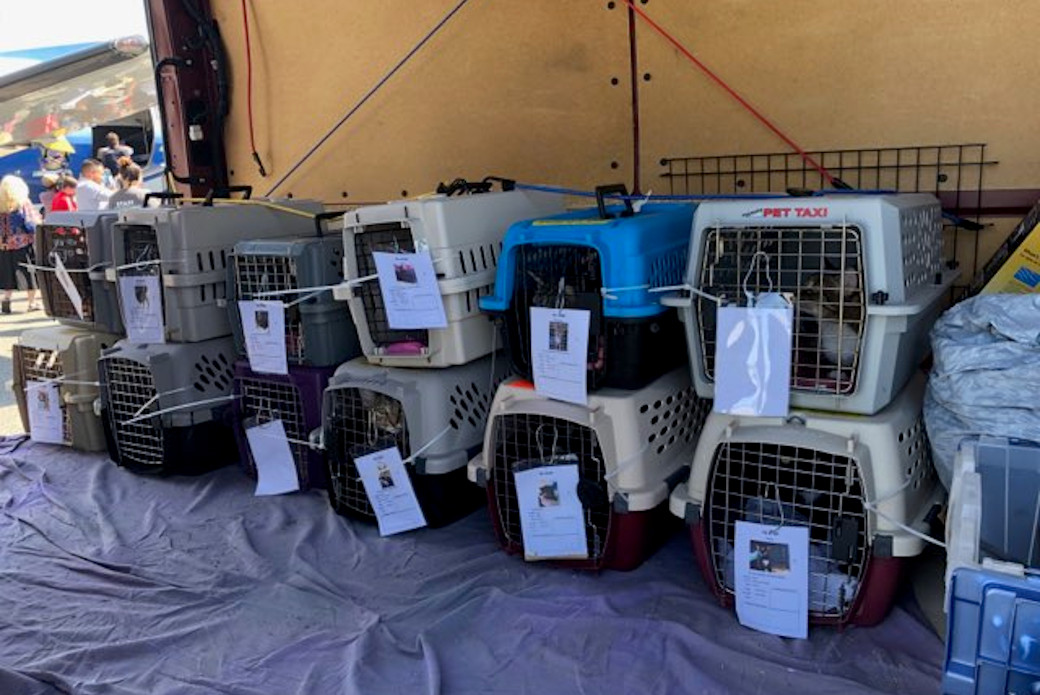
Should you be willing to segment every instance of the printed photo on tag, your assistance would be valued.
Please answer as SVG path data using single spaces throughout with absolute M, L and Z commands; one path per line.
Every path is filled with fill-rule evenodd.
M 288 364 L 285 321 L 285 304 L 281 301 L 240 300 L 238 305 L 245 346 L 251 369 L 256 373 L 277 374 L 283 375 L 288 374 Z
M 591 313 L 583 309 L 553 309 L 533 306 L 530 310 L 531 347 L 531 359 L 536 391 L 541 395 L 555 399 L 585 405 L 588 401 L 587 386 L 589 325 Z
M 59 254 L 53 252 L 51 256 L 57 280 L 72 304 L 74 309 L 81 320 L 84 319 L 83 299 L 70 274 L 64 264 Z
M 161 277 L 155 273 L 144 275 L 118 275 L 121 308 L 128 339 L 131 343 L 142 344 L 160 344 L 165 342 L 165 332 L 161 286 Z
M 714 407 L 715 412 L 737 415 L 784 417 L 789 411 L 792 346 L 793 308 L 788 305 L 782 308 L 746 307 L 724 306 L 717 310 L 715 361 L 716 369 Z
M 513 471 L 520 516 L 525 558 L 529 560 L 569 559 L 586 559 L 588 555 L 583 507 L 578 494 L 579 471 L 576 463 L 541 465 L 535 463 L 526 468 L 522 465 Z
M 245 432 L 257 475 L 256 496 L 280 495 L 300 490 L 297 468 L 282 420 L 273 420 L 255 426 L 246 428 Z
M 30 437 L 33 441 L 42 443 L 65 444 L 64 423 L 59 384 L 45 381 L 28 381 L 25 387 L 28 416 L 30 428 Z
M 387 536 L 427 526 L 426 520 L 415 493 L 405 465 L 396 446 L 388 448 L 355 458 L 355 463 L 364 488 L 376 516 L 380 535 Z
M 739 622 L 743 625 L 760 631 L 787 637 L 804 638 L 808 636 L 809 586 L 809 528 L 802 526 L 777 526 L 738 521 L 736 524 L 734 562 L 736 608 Z
M 379 284 L 389 327 L 396 330 L 446 328 L 447 324 L 445 309 L 432 259 L 429 252 L 411 253 L 398 253 L 376 252 L 372 255 L 375 261 Z

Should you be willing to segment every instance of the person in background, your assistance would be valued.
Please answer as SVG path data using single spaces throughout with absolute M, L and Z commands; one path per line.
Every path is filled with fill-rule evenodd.
M 40 203 L 43 209 L 44 213 L 51 211 L 52 202 L 58 191 L 57 187 L 61 176 L 56 173 L 49 172 L 43 174 L 40 178 L 43 189 L 39 196 Z
M 39 308 L 35 300 L 35 277 L 24 264 L 33 264 L 32 250 L 38 218 L 30 200 L 28 187 L 22 179 L 10 174 L 0 179 L 0 289 L 4 290 L 0 304 L 0 314 L 10 314 L 13 291 L 18 288 L 18 275 L 23 276 L 28 294 L 28 310 L 33 311 Z
M 143 206 L 145 197 L 149 191 L 143 185 L 141 168 L 128 157 L 122 157 L 120 161 L 120 167 L 118 179 L 121 183 L 122 189 L 114 194 L 109 200 L 109 209 Z
M 80 168 L 81 177 L 76 191 L 76 201 L 79 210 L 101 210 L 107 208 L 109 198 L 113 193 L 102 184 L 104 173 L 104 168 L 101 163 L 93 159 L 85 159 Z
M 74 211 L 78 210 L 76 199 L 76 193 L 78 185 L 78 181 L 72 176 L 63 176 L 58 185 L 58 192 L 55 194 L 48 212 L 67 211 Z
M 119 160 L 122 157 L 131 157 L 134 153 L 133 148 L 121 143 L 119 135 L 113 131 L 106 134 L 106 141 L 107 145 L 98 149 L 97 154 L 97 158 L 103 165 L 107 169 L 111 172 L 112 176 L 118 175 L 120 167 Z

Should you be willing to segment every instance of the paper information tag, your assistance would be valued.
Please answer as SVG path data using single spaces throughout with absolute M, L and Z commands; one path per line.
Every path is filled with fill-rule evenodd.
M 60 256 L 56 252 L 52 256 L 52 260 L 55 271 L 56 278 L 68 297 L 78 315 L 81 320 L 84 318 L 83 301 L 81 294 L 72 279 Z
M 578 464 L 545 465 L 514 471 L 514 476 L 524 548 L 525 560 L 564 559 L 586 559 L 588 555 L 583 508 L 577 493 L 579 477 Z
M 282 420 L 273 420 L 246 429 L 245 433 L 257 474 L 256 496 L 278 495 L 298 491 L 299 487 L 298 473 Z
M 281 301 L 257 301 L 239 301 L 238 306 L 246 349 L 251 368 L 255 373 L 288 375 L 288 362 L 286 345 L 285 304 Z
M 788 415 L 791 377 L 793 310 L 789 303 L 782 306 L 761 306 L 753 307 L 720 307 L 717 312 L 716 347 L 715 357 L 716 375 L 714 406 L 715 412 L 737 415 L 782 417 Z
M 397 253 L 375 252 L 373 255 L 388 322 L 391 329 L 434 329 L 447 327 L 446 315 L 431 255 L 427 252 L 419 253 Z
M 734 559 L 736 610 L 739 622 L 743 625 L 760 631 L 787 637 L 804 638 L 808 637 L 809 543 L 809 529 L 803 526 L 774 526 L 737 521 L 735 531 Z
M 367 495 L 376 515 L 380 536 L 387 536 L 426 526 L 427 524 L 399 451 L 395 446 L 386 449 L 355 458 L 355 463 Z
M 587 358 L 590 318 L 590 311 L 581 309 L 556 309 L 532 307 L 530 311 L 531 335 L 531 357 L 535 388 L 540 395 L 555 399 L 584 405 L 588 403 L 587 384 Z
M 28 381 L 26 385 L 26 401 L 30 430 L 30 437 L 34 442 L 57 444 L 64 444 L 63 417 L 61 405 L 59 385 L 55 382 L 39 381 Z
M 136 344 L 160 344 L 165 342 L 165 332 L 162 294 L 160 284 L 160 276 L 155 274 L 146 275 L 122 275 L 118 277 L 123 322 L 130 342 Z

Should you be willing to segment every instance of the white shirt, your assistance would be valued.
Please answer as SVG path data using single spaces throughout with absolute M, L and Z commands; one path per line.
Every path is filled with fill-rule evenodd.
M 108 208 L 108 201 L 113 192 L 98 183 L 85 178 L 78 183 L 75 196 L 77 204 L 79 210 L 99 210 Z

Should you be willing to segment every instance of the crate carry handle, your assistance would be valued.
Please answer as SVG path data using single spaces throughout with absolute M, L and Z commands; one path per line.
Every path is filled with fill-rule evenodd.
M 341 217 L 345 215 L 347 211 L 343 210 L 344 211 L 328 212 L 319 213 L 314 216 L 314 220 L 316 231 L 316 236 L 321 239 L 324 235 L 323 222 Z
M 634 215 L 632 203 L 627 197 L 628 195 L 627 187 L 622 183 L 596 186 L 595 191 L 598 212 L 601 219 L 610 219 L 614 217 L 611 213 L 607 212 L 605 199 L 607 195 L 619 194 L 622 198 L 626 209 L 618 216 L 623 217 L 630 217 Z
M 243 193 L 243 200 L 250 200 L 252 193 L 252 185 L 230 185 L 224 187 L 212 188 L 206 196 L 202 204 L 206 206 L 212 206 L 215 198 L 230 198 L 231 194 L 236 192 Z
M 142 203 L 142 207 L 147 207 L 150 200 L 155 199 L 162 201 L 173 201 L 184 197 L 184 193 L 174 192 L 150 192 L 146 194 Z

